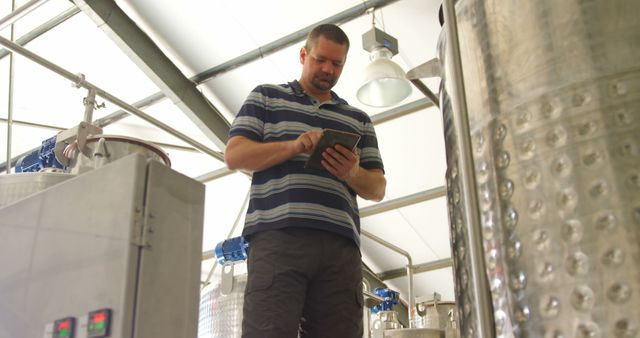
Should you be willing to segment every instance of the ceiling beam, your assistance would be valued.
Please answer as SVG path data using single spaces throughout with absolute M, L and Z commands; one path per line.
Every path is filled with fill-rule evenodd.
M 168 97 L 187 115 L 220 150 L 224 150 L 228 136 L 230 124 L 219 110 L 215 108 L 197 88 L 195 83 L 185 76 L 176 66 L 160 49 L 117 5 L 114 0 L 72 0 L 76 5 L 96 23 L 155 84 L 159 86 L 164 94 Z
M 200 84 L 221 74 L 267 56 L 294 44 L 305 40 L 309 32 L 315 27 L 321 24 L 334 24 L 339 25 L 350 21 L 365 14 L 371 9 L 382 8 L 399 0 L 368 0 L 336 14 L 276 40 L 217 66 L 204 71 L 191 78 L 198 84 Z

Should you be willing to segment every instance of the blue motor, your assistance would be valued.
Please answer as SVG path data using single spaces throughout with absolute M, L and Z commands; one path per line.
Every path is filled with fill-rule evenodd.
M 398 304 L 399 300 L 399 292 L 386 288 L 377 288 L 374 290 L 374 294 L 384 299 L 382 303 L 371 308 L 371 313 L 377 313 L 381 311 L 392 311 L 393 305 Z
M 15 168 L 15 173 L 26 172 L 38 172 L 45 168 L 52 168 L 65 169 L 65 166 L 56 159 L 54 151 L 55 152 L 56 136 L 43 141 L 41 147 L 37 150 L 23 157 L 17 161 Z
M 214 251 L 219 264 L 224 265 L 228 263 L 234 263 L 244 261 L 248 258 L 248 253 L 249 243 L 241 236 L 233 238 L 231 238 L 223 241 L 217 244 Z

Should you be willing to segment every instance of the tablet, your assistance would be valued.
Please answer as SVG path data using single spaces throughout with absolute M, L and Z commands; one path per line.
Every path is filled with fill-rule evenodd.
M 360 135 L 353 133 L 337 130 L 325 128 L 321 137 L 312 153 L 305 164 L 305 168 L 324 169 L 321 163 L 322 158 L 322 153 L 329 147 L 333 147 L 338 144 L 339 144 L 353 151 L 360 140 Z

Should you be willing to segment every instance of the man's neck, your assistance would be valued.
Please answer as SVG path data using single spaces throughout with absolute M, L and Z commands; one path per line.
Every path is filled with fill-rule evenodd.
M 323 102 L 328 101 L 332 99 L 332 95 L 330 90 L 328 91 L 321 91 L 313 90 L 314 88 L 305 84 L 305 83 L 299 80 L 298 82 L 299 82 L 301 86 L 307 94 L 312 96 L 321 102 Z

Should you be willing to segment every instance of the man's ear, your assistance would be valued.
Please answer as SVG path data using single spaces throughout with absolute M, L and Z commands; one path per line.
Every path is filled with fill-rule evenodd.
M 304 46 L 300 50 L 300 63 L 303 65 L 307 55 L 307 52 Z

